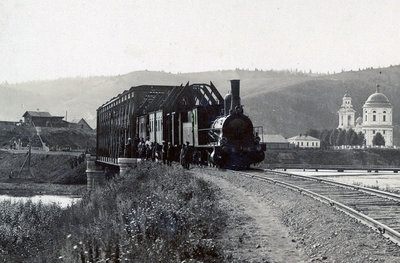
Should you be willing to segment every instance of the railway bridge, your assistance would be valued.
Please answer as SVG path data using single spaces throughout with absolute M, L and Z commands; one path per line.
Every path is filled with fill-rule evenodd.
M 189 142 L 191 147 L 198 147 L 204 144 L 206 133 L 197 133 L 202 129 L 209 128 L 210 122 L 220 115 L 224 108 L 224 99 L 212 83 L 197 83 L 191 84 L 184 85 L 175 86 L 163 85 L 144 85 L 132 87 L 106 102 L 97 109 L 97 135 L 96 156 L 88 156 L 87 168 L 88 190 L 102 183 L 105 179 L 105 172 L 123 172 L 142 160 L 130 153 L 137 152 L 137 141 L 141 138 L 159 145 L 165 142 L 171 142 L 173 146 Z

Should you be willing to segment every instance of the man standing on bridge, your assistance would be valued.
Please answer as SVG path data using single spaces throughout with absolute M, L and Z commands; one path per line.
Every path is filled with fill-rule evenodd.
M 131 138 L 128 138 L 128 140 L 125 145 L 125 158 L 131 158 L 132 154 L 132 142 Z

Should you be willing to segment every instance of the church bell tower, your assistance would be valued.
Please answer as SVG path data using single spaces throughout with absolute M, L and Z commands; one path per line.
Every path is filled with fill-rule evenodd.
M 354 129 L 355 127 L 355 112 L 357 112 L 353 109 L 352 100 L 346 91 L 346 94 L 344 95 L 342 104 L 338 112 L 339 118 L 339 122 L 338 129 L 348 130 L 350 129 Z

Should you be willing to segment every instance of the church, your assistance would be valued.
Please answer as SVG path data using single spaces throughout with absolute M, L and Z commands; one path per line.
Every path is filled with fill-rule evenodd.
M 369 96 L 362 108 L 362 115 L 355 120 L 355 115 L 356 111 L 353 109 L 352 100 L 348 93 L 344 95 L 342 104 L 338 112 L 339 118 L 339 122 L 338 129 L 342 129 L 346 130 L 353 129 L 356 133 L 362 132 L 365 137 L 365 146 L 373 146 L 372 140 L 378 131 L 384 138 L 385 142 L 385 146 L 389 147 L 393 146 L 393 136 L 392 113 L 392 106 L 388 99 L 384 94 L 380 92 L 380 88 L 377 84 L 376 92 Z

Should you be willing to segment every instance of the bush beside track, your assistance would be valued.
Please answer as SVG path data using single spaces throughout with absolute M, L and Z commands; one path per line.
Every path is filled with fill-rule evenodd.
M 224 228 L 226 215 L 217 205 L 215 189 L 202 180 L 191 177 L 179 169 L 144 163 L 128 174 L 114 178 L 104 187 L 84 196 L 81 202 L 65 210 L 53 206 L 47 207 L 30 203 L 22 204 L 0 203 L 0 227 L 2 235 L 0 246 L 1 257 L 8 262 L 90 262 L 108 259 L 112 262 L 128 261 L 137 262 L 179 262 L 190 259 L 206 262 L 219 262 L 223 260 L 223 255 L 215 240 L 216 235 Z

